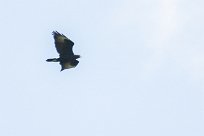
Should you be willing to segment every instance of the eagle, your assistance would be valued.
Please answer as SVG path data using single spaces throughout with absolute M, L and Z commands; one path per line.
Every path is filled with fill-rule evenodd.
M 54 41 L 56 49 L 59 54 L 59 58 L 54 58 L 48 59 L 45 61 L 50 62 L 59 62 L 59 63 L 61 66 L 61 71 L 64 71 L 62 70 L 73 68 L 77 66 L 79 62 L 77 59 L 80 58 L 80 55 L 76 55 L 73 53 L 73 49 L 72 49 L 74 45 L 74 42 L 72 41 L 64 35 L 59 33 L 60 32 L 54 31 L 53 30 L 52 34 L 54 38 Z

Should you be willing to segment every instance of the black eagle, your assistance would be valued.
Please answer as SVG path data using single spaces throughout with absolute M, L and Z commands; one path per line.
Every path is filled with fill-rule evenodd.
M 74 55 L 72 48 L 73 48 L 74 42 L 73 42 L 64 35 L 59 33 L 60 32 L 54 31 L 52 32 L 54 33 L 52 33 L 54 37 L 55 43 L 55 45 L 56 49 L 59 54 L 59 58 L 54 58 L 45 60 L 48 62 L 59 62 L 61 66 L 61 71 L 63 71 L 65 69 L 73 68 L 77 66 L 79 62 L 77 59 L 80 58 L 80 55 Z

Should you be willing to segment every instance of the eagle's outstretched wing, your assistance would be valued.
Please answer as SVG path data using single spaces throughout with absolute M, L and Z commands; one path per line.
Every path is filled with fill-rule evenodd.
M 72 61 L 64 62 L 60 62 L 61 67 L 61 71 L 65 69 L 73 68 L 77 66 L 79 62 L 78 60 L 70 60 Z
M 57 51 L 60 55 L 60 57 L 65 58 L 69 58 L 69 57 L 74 55 L 72 48 L 74 44 L 72 41 L 62 34 L 58 33 L 57 31 L 53 31 L 53 33 L 52 33 L 54 37 L 55 42 L 55 46 Z

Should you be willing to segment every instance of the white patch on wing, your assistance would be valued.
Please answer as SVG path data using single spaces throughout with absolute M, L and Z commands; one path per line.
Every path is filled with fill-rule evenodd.
M 68 63 L 64 63 L 64 69 L 67 69 L 75 67 L 76 66 L 72 66 L 70 62 Z
M 63 36 L 58 36 L 57 39 L 58 42 L 64 42 L 65 38 L 66 40 L 67 38 Z

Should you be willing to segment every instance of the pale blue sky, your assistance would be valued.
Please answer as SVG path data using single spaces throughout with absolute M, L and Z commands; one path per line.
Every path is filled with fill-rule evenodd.
M 122 0 L 49 0 L 44 1 L 40 0 L 31 1 L 25 0 L 0 0 L 1 31 L 0 35 L 1 39 L 0 54 L 1 61 L 0 74 L 0 136 L 7 136 L 204 136 L 204 37 L 204 17 L 203 0 Z M 45 59 L 59 56 L 54 47 L 53 38 L 51 34 L 53 30 L 59 31 L 75 42 L 74 52 L 81 55 L 80 63 L 76 68 L 60 72 L 60 65 L 56 63 L 47 63 Z

